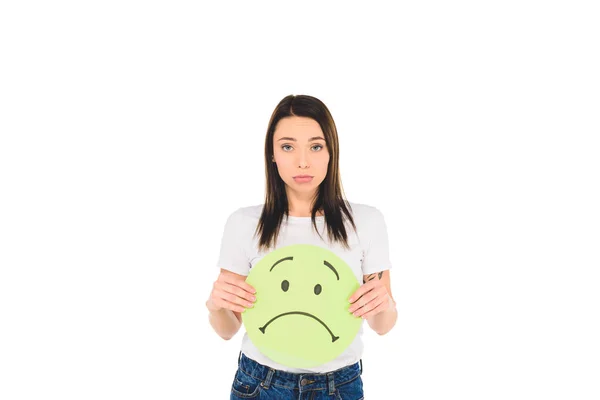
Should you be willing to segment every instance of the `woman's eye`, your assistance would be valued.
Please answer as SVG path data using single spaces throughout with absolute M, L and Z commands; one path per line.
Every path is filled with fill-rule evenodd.
M 284 145 L 280 147 L 286 152 L 289 151 L 291 151 L 286 149 L 288 148 L 292 148 L 292 146 L 288 145 Z M 316 145 L 311 148 L 313 149 L 318 148 L 318 150 L 312 150 L 315 151 L 319 151 L 325 146 L 320 145 Z
M 289 281 L 285 280 L 283 281 L 282 282 L 281 287 L 284 292 L 287 292 L 289 288 Z

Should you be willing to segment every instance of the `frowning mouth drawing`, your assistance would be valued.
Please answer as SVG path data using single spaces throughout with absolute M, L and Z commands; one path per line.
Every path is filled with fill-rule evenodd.
M 332 340 L 332 343 L 339 339 L 339 336 L 335 336 L 328 326 L 321 320 L 315 316 L 309 313 L 298 311 L 293 311 L 280 314 L 268 321 L 263 327 L 259 327 L 259 330 L 264 334 L 267 327 L 269 325 L 274 321 L 279 318 L 284 316 L 296 314 L 303 315 L 314 319 L 320 323 L 328 332 L 331 336 Z

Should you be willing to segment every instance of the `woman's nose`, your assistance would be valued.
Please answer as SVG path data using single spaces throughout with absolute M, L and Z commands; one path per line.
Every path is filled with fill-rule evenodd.
M 307 150 L 302 150 L 304 151 L 300 151 L 299 154 L 298 165 L 302 168 L 304 168 L 308 166 L 309 159 L 309 155 Z

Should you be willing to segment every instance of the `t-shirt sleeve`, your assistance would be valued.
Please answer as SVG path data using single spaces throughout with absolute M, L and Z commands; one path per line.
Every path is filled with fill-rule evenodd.
M 247 276 L 250 269 L 250 263 L 245 248 L 248 238 L 244 237 L 245 235 L 244 215 L 242 213 L 240 208 L 228 216 L 222 236 L 218 262 L 217 267 L 242 275 Z
M 373 208 L 373 211 L 367 222 L 366 236 L 364 254 L 362 265 L 363 274 L 365 275 L 385 270 L 391 269 L 391 263 L 389 257 L 389 246 L 387 228 L 383 214 L 377 208 Z

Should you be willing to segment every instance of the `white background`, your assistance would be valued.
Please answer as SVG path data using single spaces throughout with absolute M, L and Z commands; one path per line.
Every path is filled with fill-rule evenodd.
M 599 181 L 600 43 L 599 15 L 590 1 L 404 2 L 393 5 L 376 2 L 209 2 L 151 1 L 53 2 L 5 1 L 0 7 L 0 399 L 227 399 L 243 335 L 224 342 L 210 329 L 204 304 L 217 273 L 216 262 L 226 216 L 239 207 L 264 201 L 264 138 L 269 117 L 279 100 L 289 94 L 311 94 L 329 106 L 339 131 L 343 188 L 348 199 L 378 207 L 387 220 L 391 250 L 393 292 L 399 306 L 399 319 L 393 331 L 382 337 L 365 330 L 364 379 L 366 399 L 600 399 L 599 291 L 600 199 Z

